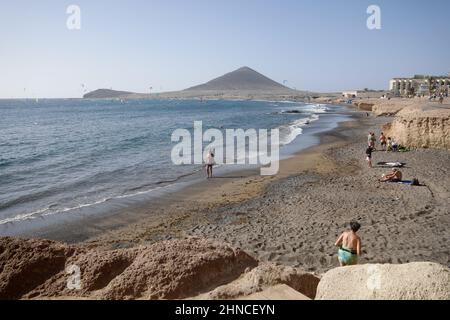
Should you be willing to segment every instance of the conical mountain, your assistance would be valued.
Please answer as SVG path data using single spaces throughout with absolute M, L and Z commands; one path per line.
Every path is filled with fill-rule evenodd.
M 251 91 L 270 91 L 291 90 L 291 89 L 271 79 L 248 67 L 243 67 L 214 79 L 204 84 L 198 85 L 187 89 L 184 91 L 228 91 L 232 90 Z

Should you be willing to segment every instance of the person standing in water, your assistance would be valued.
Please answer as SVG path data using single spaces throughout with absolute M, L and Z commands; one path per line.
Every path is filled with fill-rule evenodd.
M 207 155 L 206 158 L 206 164 L 207 178 L 212 178 L 213 176 L 213 166 L 215 163 L 214 156 L 214 152 L 211 150 L 209 150 Z
M 361 241 L 360 237 L 356 234 L 361 227 L 358 222 L 352 221 L 350 224 L 350 230 L 343 232 L 340 236 L 334 245 L 339 247 L 338 254 L 338 259 L 341 266 L 357 265 L 358 261 L 358 258 L 361 254 Z

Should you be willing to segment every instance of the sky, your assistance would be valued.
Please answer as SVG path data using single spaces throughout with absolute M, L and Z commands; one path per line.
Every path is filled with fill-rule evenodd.
M 446 0 L 244 0 L 126 0 L 69 0 L 10 1 L 0 0 L 0 98 L 58 98 L 81 97 L 85 90 L 108 88 L 138 92 L 155 92 L 179 90 L 202 83 L 243 66 L 248 66 L 279 82 L 285 81 L 288 87 L 319 92 L 333 92 L 355 89 L 388 89 L 389 78 L 422 74 L 448 74 L 450 70 L 450 25 L 448 21 L 450 1 Z M 365 23 L 370 15 L 366 12 L 369 5 L 378 5 L 381 13 L 381 29 L 370 30 Z M 65 12 L 71 4 L 80 7 L 80 30 L 68 30 L 67 21 L 71 15 Z

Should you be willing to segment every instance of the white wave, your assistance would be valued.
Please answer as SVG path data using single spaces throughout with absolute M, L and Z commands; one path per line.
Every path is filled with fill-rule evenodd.
M 145 194 L 164 188 L 171 186 L 171 183 L 169 185 L 158 187 L 151 189 L 130 194 L 108 197 L 91 203 L 81 204 L 76 206 L 63 208 L 58 210 L 47 212 L 51 208 L 46 208 L 35 211 L 34 212 L 19 214 L 13 217 L 7 218 L 0 221 L 0 225 L 28 220 L 32 220 L 40 217 L 47 216 L 64 213 L 71 211 L 104 203 L 110 200 L 117 199 L 122 199 L 140 195 Z
M 324 113 L 328 111 L 330 109 L 324 104 L 307 104 L 306 107 L 301 108 L 302 111 L 310 112 L 315 113 Z
M 272 112 L 266 114 L 298 114 L 300 113 L 305 114 L 326 113 L 329 109 L 328 105 L 322 104 L 303 104 L 301 105 L 293 106 L 288 109 L 283 109 L 279 111 Z
M 305 118 L 299 119 L 286 126 L 283 126 L 279 127 L 280 133 L 280 143 L 281 145 L 285 145 L 291 143 L 295 138 L 303 133 L 303 127 L 319 119 L 319 115 L 314 114 L 307 118 Z
M 44 213 L 44 212 L 49 210 L 49 208 L 45 208 L 33 212 L 27 213 L 19 214 L 13 217 L 8 218 L 1 220 L 0 221 L 0 225 L 9 223 L 14 222 L 26 220 L 33 219 L 38 215 Z

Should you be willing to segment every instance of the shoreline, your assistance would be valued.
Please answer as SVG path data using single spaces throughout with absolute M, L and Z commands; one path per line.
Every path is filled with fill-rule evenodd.
M 224 183 L 222 179 L 216 179 L 206 188 L 202 185 L 190 190 L 169 207 L 158 207 L 158 215 L 147 216 L 142 212 L 143 219 L 129 225 L 100 235 L 81 243 L 90 248 L 107 249 L 125 248 L 151 244 L 164 240 L 189 238 L 193 236 L 218 241 L 243 250 L 261 262 L 271 262 L 301 268 L 308 271 L 321 273 L 338 266 L 334 244 L 339 233 L 346 229 L 349 221 L 355 219 L 362 223 L 363 253 L 359 263 L 403 263 L 419 261 L 430 261 L 449 266 L 450 224 L 448 197 L 450 193 L 450 180 L 439 181 L 439 173 L 433 167 L 449 172 L 450 152 L 442 150 L 416 150 L 406 153 L 374 152 L 374 161 L 396 160 L 409 163 L 403 170 L 406 178 L 416 177 L 427 186 L 419 187 L 381 183 L 376 180 L 389 169 L 378 166 L 368 170 L 364 156 L 366 131 L 377 130 L 389 119 L 385 118 L 366 117 L 366 112 L 355 112 L 354 120 L 343 123 L 337 128 L 320 135 L 321 143 L 282 161 L 279 174 L 275 177 L 246 176 L 232 177 Z
M 208 186 L 203 183 L 196 183 L 180 190 L 173 194 L 159 198 L 150 209 L 147 205 L 133 212 L 136 221 L 132 222 L 123 215 L 117 221 L 116 217 L 110 217 L 117 224 L 112 231 L 101 232 L 96 236 L 85 239 L 64 239 L 67 233 L 61 231 L 64 235 L 61 239 L 58 235 L 60 231 L 50 235 L 52 239 L 107 249 L 126 248 L 141 244 L 147 244 L 186 236 L 186 232 L 190 231 L 188 225 L 197 230 L 197 223 L 201 223 L 207 220 L 204 215 L 211 210 L 225 211 L 231 206 L 238 206 L 243 203 L 263 197 L 266 190 L 271 184 L 312 171 L 323 173 L 334 171 L 338 169 L 332 161 L 326 157 L 325 152 L 331 148 L 337 148 L 350 142 L 339 132 L 355 125 L 358 129 L 363 113 L 352 111 L 352 119 L 341 123 L 334 129 L 317 134 L 319 143 L 293 154 L 289 158 L 280 160 L 280 172 L 274 176 L 259 176 L 259 168 L 231 172 L 227 175 L 208 180 Z M 100 221 L 96 228 L 109 229 Z
M 292 154 L 287 158 L 280 161 L 280 172 L 274 176 L 259 176 L 259 168 L 231 171 L 221 176 L 207 181 L 195 182 L 172 193 L 163 194 L 159 197 L 117 214 L 105 216 L 89 217 L 87 222 L 81 219 L 55 229 L 44 228 L 33 232 L 30 238 L 42 238 L 70 243 L 87 244 L 91 246 L 98 246 L 108 249 L 130 247 L 140 243 L 148 244 L 159 241 L 182 237 L 188 227 L 205 221 L 202 216 L 205 211 L 216 210 L 226 210 L 227 206 L 236 205 L 263 196 L 266 187 L 275 181 L 282 180 L 309 170 L 317 170 L 325 173 L 332 164 L 324 158 L 323 152 L 331 146 L 335 147 L 339 144 L 345 143 L 339 133 L 343 126 L 358 122 L 358 117 L 363 115 L 356 111 L 349 110 L 347 114 L 352 119 L 338 124 L 336 128 L 316 134 L 319 140 L 317 144 Z M 135 229 L 140 229 L 143 236 L 136 236 Z
M 4 235 L 32 238 L 44 238 L 72 243 L 80 242 L 111 229 L 115 229 L 140 220 L 153 214 L 158 215 L 158 210 L 162 207 L 172 206 L 172 202 L 177 203 L 189 202 L 190 198 L 199 200 L 197 194 L 203 192 L 205 182 L 202 169 L 180 178 L 176 182 L 165 184 L 142 193 L 130 196 L 113 198 L 105 203 L 94 204 L 86 208 L 82 205 L 81 210 L 74 210 L 36 219 L 24 220 L 14 226 L 14 223 L 3 226 Z M 304 128 L 305 132 L 299 135 L 297 140 L 282 147 L 280 151 L 281 161 L 286 158 L 292 157 L 303 150 L 320 143 L 320 135 L 339 126 L 339 122 L 349 119 L 354 112 L 350 109 L 343 109 L 341 105 L 336 105 L 337 109 L 329 113 L 321 114 L 319 121 L 313 123 Z M 227 187 L 229 182 L 244 178 L 253 177 L 259 178 L 260 166 L 252 166 L 239 165 L 221 167 L 214 170 L 217 174 L 216 179 L 209 180 L 206 185 L 208 189 L 220 187 L 221 183 Z M 252 193 L 246 194 L 248 190 L 231 196 L 230 202 L 237 201 L 251 197 Z M 216 204 L 227 203 L 220 200 L 222 195 L 218 192 L 210 202 Z M 248 189 L 248 184 L 243 184 L 244 188 Z M 200 196 L 202 202 L 206 201 Z
M 374 161 L 394 161 L 407 162 L 404 172 L 406 179 L 416 177 L 427 186 L 419 187 L 380 183 L 376 180 L 389 169 L 378 167 L 368 169 L 364 157 L 367 131 L 379 132 L 381 127 L 393 118 L 366 116 L 366 111 L 354 110 L 352 121 L 343 122 L 335 129 L 319 134 L 320 143 L 281 161 L 279 175 L 270 177 L 261 177 L 254 169 L 228 175 L 195 185 L 179 193 L 162 197 L 150 205 L 104 219 L 100 217 L 89 221 L 89 225 L 80 221 L 51 232 L 36 234 L 32 238 L 48 238 L 77 244 L 81 247 L 104 250 L 136 247 L 173 239 L 185 239 L 193 236 L 218 241 L 243 250 L 259 261 L 276 263 L 301 268 L 308 271 L 322 273 L 337 266 L 336 250 L 333 245 L 339 233 L 346 229 L 349 221 L 355 219 L 362 223 L 363 253 L 359 263 L 404 263 L 418 261 L 430 261 L 450 266 L 450 223 L 448 197 L 450 193 L 450 181 L 441 179 L 449 174 L 450 153 L 445 150 L 419 149 L 406 153 L 394 153 L 374 152 Z

